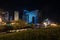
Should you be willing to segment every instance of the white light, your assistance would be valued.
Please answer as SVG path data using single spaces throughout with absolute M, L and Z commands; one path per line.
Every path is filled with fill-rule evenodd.
M 16 23 L 11 23 L 13 25 Z
M 43 23 L 46 28 L 48 24 L 45 22 Z

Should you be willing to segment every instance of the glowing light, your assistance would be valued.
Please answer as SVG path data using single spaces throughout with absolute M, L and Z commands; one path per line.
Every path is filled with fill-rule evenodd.
M 16 30 L 10 30 L 10 32 L 16 32 Z
M 13 25 L 16 23 L 11 23 Z
M 43 21 L 47 22 L 48 25 L 52 23 L 51 22 L 48 18 Z
M 3 23 L 3 25 L 6 25 L 6 23 Z
M 20 31 L 26 31 L 28 29 L 20 29 Z
M 43 23 L 46 28 L 48 24 L 45 22 Z
M 57 26 L 57 24 L 52 23 L 51 26 Z
M 0 22 L 2 22 L 2 18 L 0 18 Z
M 19 20 L 19 13 L 20 12 L 16 11 L 14 13 L 14 20 L 17 20 L 15 21 Z

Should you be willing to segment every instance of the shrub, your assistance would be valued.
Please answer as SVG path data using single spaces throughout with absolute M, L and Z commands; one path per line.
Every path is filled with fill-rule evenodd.
M 8 29 L 6 25 L 0 25 L 0 32 L 4 32 L 8 30 L 6 29 Z
M 26 22 L 22 21 L 23 20 L 17 20 L 19 21 L 14 21 L 12 22 L 16 24 L 11 25 L 13 26 L 13 29 L 19 29 L 23 28 L 27 25 Z

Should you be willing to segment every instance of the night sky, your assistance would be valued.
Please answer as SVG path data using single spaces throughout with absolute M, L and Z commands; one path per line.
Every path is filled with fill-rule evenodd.
M 60 3 L 57 1 L 46 1 L 42 0 L 38 1 L 38 0 L 37 1 L 29 0 L 3 0 L 1 1 L 0 2 L 0 8 L 2 8 L 6 10 L 17 10 L 26 9 L 30 10 L 39 9 L 41 12 L 43 16 L 43 18 L 49 18 L 49 19 L 60 23 Z

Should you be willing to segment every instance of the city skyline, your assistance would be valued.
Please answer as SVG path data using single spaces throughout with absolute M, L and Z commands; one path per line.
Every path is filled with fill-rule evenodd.
M 17 10 L 21 12 L 21 9 L 22 10 L 26 9 L 29 10 L 33 10 L 37 9 L 41 11 L 43 18 L 49 18 L 54 21 L 59 22 L 60 22 L 60 15 L 59 17 L 60 13 L 59 15 L 60 11 L 59 13 L 60 9 L 59 3 L 60 5 L 59 1 L 57 4 L 57 1 L 46 1 L 42 0 L 38 1 L 38 0 L 37 1 L 27 0 L 4 0 L 6 1 L 3 0 L 1 1 L 0 2 L 0 8 L 1 8 L 5 10 L 9 11 L 13 12 L 11 11 Z M 9 13 L 11 14 L 13 13 Z M 23 13 L 21 13 L 21 14 L 22 14 Z
M 27 10 L 23 10 L 22 14 L 21 16 L 19 11 L 13 11 L 13 12 L 10 16 L 10 12 L 6 11 L 2 11 L 0 14 L 1 17 L 0 18 L 2 18 L 2 21 L 14 21 L 12 20 L 16 21 L 21 20 L 19 19 L 23 20 L 28 23 L 34 23 L 35 24 L 40 22 L 38 22 L 39 20 L 37 19 L 41 19 L 41 17 L 39 18 L 40 15 L 38 14 L 40 14 L 39 11 L 40 10 L 35 9 L 37 10 L 30 10 L 32 11 Z

